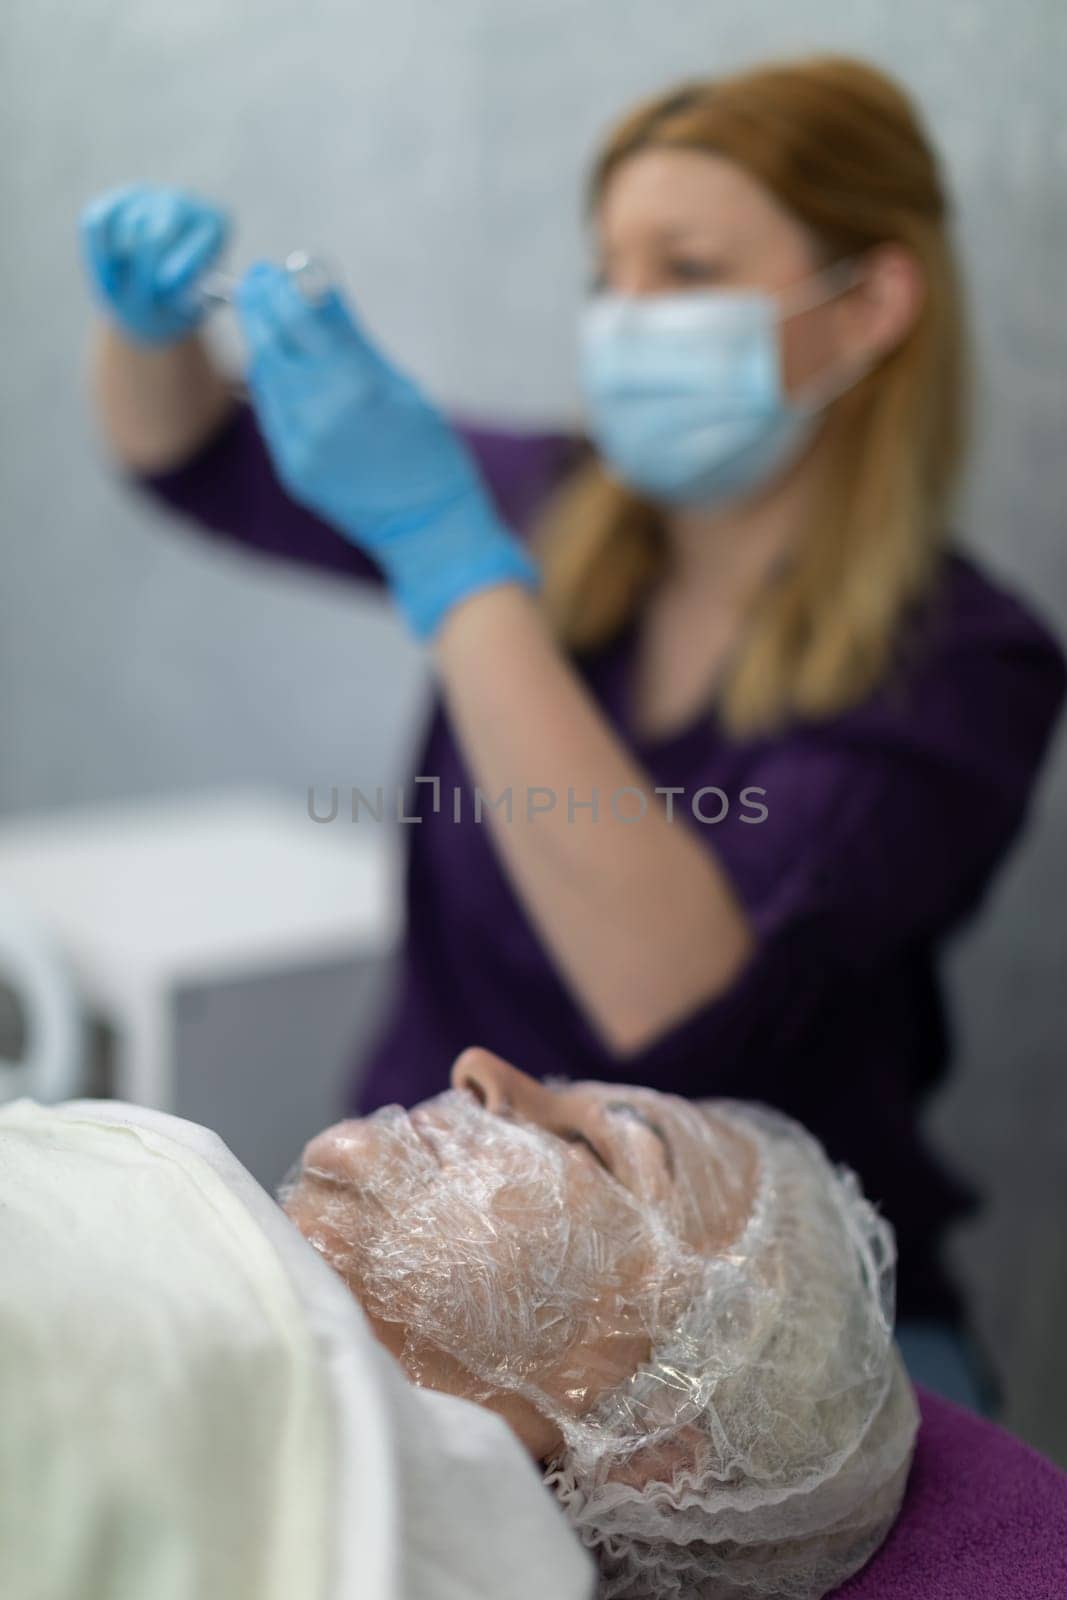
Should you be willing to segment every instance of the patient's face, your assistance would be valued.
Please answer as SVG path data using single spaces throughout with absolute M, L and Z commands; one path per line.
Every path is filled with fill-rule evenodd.
M 655 1330 L 691 1290 L 685 1267 L 727 1247 L 749 1218 L 756 1179 L 756 1151 L 746 1136 L 720 1116 L 653 1091 L 594 1083 L 539 1083 L 486 1050 L 470 1049 L 456 1059 L 451 1089 L 407 1113 L 396 1106 L 328 1129 L 310 1142 L 285 1208 L 301 1231 L 350 1285 L 380 1339 L 419 1384 L 468 1397 L 501 1413 L 538 1458 L 550 1454 L 560 1437 L 552 1411 L 579 1416 L 648 1358 Z

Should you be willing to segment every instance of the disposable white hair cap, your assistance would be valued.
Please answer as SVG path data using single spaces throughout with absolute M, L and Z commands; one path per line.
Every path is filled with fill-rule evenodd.
M 767 1107 L 718 1100 L 707 1108 L 753 1138 L 759 1153 L 757 1192 L 745 1230 L 726 1252 L 708 1261 L 681 1317 L 661 1332 L 648 1363 L 567 1433 L 567 1446 L 546 1476 L 583 1540 L 599 1556 L 601 1600 L 741 1600 L 741 1596 L 818 1600 L 863 1566 L 881 1544 L 900 1509 L 919 1419 L 917 1403 L 893 1339 L 896 1249 L 891 1226 L 864 1197 L 854 1173 L 831 1164 L 821 1146 L 795 1121 Z

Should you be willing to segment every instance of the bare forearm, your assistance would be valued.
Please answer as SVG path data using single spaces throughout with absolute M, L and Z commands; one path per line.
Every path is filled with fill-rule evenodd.
M 164 471 L 191 456 L 221 423 L 235 402 L 235 385 L 216 363 L 200 337 L 195 335 L 175 343 L 154 346 L 134 343 L 112 323 L 101 319 L 93 329 L 90 357 L 90 389 L 105 437 L 111 449 L 126 466 L 140 471 Z
M 552 638 L 530 595 L 518 585 L 504 585 L 475 594 L 448 614 L 437 637 L 437 660 L 452 721 L 477 784 L 490 802 L 510 787 L 513 799 L 512 819 L 490 805 L 485 813 L 516 889 L 581 1005 L 613 1048 L 622 1055 L 638 1050 L 672 1022 L 728 989 L 753 949 L 753 935 L 744 912 L 712 854 L 679 822 L 670 820 L 649 774 L 634 760 Z M 528 814 L 527 794 L 542 789 L 555 797 L 552 808 Z M 638 797 L 618 792 L 636 788 L 648 804 L 642 816 Z M 599 809 L 580 808 L 596 794 Z M 535 795 L 534 804 L 548 804 L 548 795 Z

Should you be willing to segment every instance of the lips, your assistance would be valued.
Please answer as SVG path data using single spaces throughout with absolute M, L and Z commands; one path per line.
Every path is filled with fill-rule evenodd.
M 419 1117 L 418 1108 L 409 1115 L 409 1121 L 417 1137 L 430 1154 L 435 1163 L 440 1167 L 441 1163 L 436 1141 L 423 1118 Z

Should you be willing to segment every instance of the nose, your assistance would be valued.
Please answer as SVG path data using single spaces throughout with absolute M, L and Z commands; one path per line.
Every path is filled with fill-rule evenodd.
M 516 1114 L 546 1126 L 551 1093 L 539 1081 L 524 1073 L 490 1050 L 480 1047 L 469 1047 L 457 1057 L 452 1068 L 450 1081 L 453 1088 L 464 1088 L 475 1094 L 487 1111 L 497 1115 L 506 1116 Z

